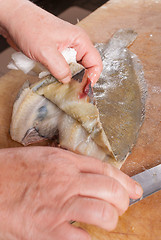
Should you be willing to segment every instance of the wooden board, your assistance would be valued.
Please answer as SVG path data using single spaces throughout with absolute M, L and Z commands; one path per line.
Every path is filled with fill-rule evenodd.
M 78 24 L 85 29 L 90 36 L 93 42 L 106 42 L 115 31 L 121 28 L 131 28 L 138 32 L 138 36 L 135 42 L 129 49 L 138 55 L 143 64 L 146 80 L 148 84 L 148 96 L 146 104 L 146 116 L 145 121 L 142 127 L 135 147 L 122 168 L 122 170 L 130 176 L 160 163 L 161 163 L 161 52 L 161 1 L 159 0 L 111 0 Z M 118 226 L 116 230 L 110 233 L 98 228 L 84 224 L 79 225 L 89 231 L 93 240 L 115 239 L 120 240 L 161 240 L 161 191 L 130 207 L 126 213 L 120 218 Z M 21 72 L 11 71 L 0 79 L 0 132 L 1 136 L 0 141 L 0 148 L 21 146 L 14 142 L 10 139 L 9 128 L 13 103 L 19 88 L 28 77 Z M 32 81 L 36 80 L 32 77 Z

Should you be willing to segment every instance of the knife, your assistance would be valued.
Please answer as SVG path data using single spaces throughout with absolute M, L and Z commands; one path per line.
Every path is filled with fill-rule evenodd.
M 130 199 L 130 205 L 131 205 L 154 193 L 160 190 L 161 190 L 161 164 L 160 164 L 154 167 L 144 171 L 136 175 L 132 176 L 132 179 L 139 183 L 142 187 L 143 189 L 143 194 L 141 198 L 139 199 L 134 199 L 136 200 Z

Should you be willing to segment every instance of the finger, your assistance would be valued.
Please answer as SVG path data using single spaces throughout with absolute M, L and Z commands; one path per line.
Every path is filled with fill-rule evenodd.
M 92 84 L 93 87 L 95 83 L 96 83 L 99 78 L 102 71 L 102 61 L 100 56 L 97 50 L 97 49 L 92 46 L 91 48 L 88 48 L 88 50 L 84 56 L 83 57 L 81 62 L 83 66 L 87 69 L 87 74 L 89 75 L 87 75 L 90 80 Z
M 53 235 L 53 239 L 57 239 L 72 240 L 90 240 L 91 238 L 87 232 L 80 228 L 75 227 L 73 226 L 69 223 L 64 223 L 61 225 L 55 229 L 54 228 Z
M 85 173 L 93 173 L 108 176 L 115 179 L 116 180 L 125 188 L 128 193 L 130 198 L 135 199 L 139 198 L 142 196 L 143 192 L 143 190 L 141 186 L 131 178 L 118 169 L 107 163 L 94 158 L 80 155 L 67 151 L 68 150 L 61 150 L 60 153 L 63 157 L 66 153 L 66 157 L 72 161 L 74 162 L 74 163 L 80 171 L 80 172 Z
M 67 63 L 65 59 L 62 55 L 57 49 L 53 47 L 54 48 L 48 47 L 43 47 L 45 48 L 41 48 L 41 52 L 38 54 L 37 58 L 43 65 L 47 67 L 47 68 L 56 79 L 63 83 L 68 83 L 71 79 L 71 72 Z
M 92 83 L 92 87 L 94 85 L 99 78 L 101 72 L 103 67 L 101 57 L 98 51 L 93 45 L 89 38 L 85 35 L 83 36 L 82 36 L 74 47 L 77 52 L 77 61 L 81 62 L 81 63 L 88 71 L 88 77 Z
M 102 174 L 103 174 L 111 177 L 118 181 L 127 191 L 129 193 L 129 197 L 133 199 L 136 199 L 141 197 L 143 193 L 143 190 L 140 184 L 136 182 L 131 178 L 120 170 L 116 168 L 109 164 L 104 163 L 104 165 L 103 163 L 101 168 L 100 166 L 99 173 Z
M 107 163 L 103 162 L 100 161 L 100 160 L 92 158 L 92 157 L 79 156 L 79 160 L 77 157 L 77 161 L 78 167 L 79 168 L 81 172 L 88 173 L 92 173 L 99 174 L 103 175 L 108 176 L 115 179 L 116 180 L 126 189 L 128 193 L 130 198 L 135 199 L 139 198 L 142 196 L 143 192 L 143 190 L 140 184 L 136 182 L 131 178 L 118 169 Z
M 66 206 L 68 214 L 67 216 L 69 220 L 79 221 L 82 222 L 90 224 L 96 225 L 109 231 L 114 229 L 116 227 L 118 219 L 118 213 L 116 209 L 110 204 L 101 200 L 89 198 L 81 197 L 76 197 L 78 198 L 73 198 Z
M 129 205 L 129 197 L 128 193 L 125 189 L 118 181 L 113 178 L 106 176 L 95 174 L 84 174 L 82 173 L 80 177 L 81 178 L 79 184 L 79 195 L 84 196 L 91 197 L 99 199 L 106 201 L 111 204 L 117 208 L 120 215 L 124 213 L 127 209 Z
M 87 69 L 87 75 L 89 80 L 90 78 L 91 84 L 92 88 L 96 82 L 97 82 L 99 78 L 101 73 L 100 68 L 101 67 L 94 66 L 92 67 L 91 67 Z

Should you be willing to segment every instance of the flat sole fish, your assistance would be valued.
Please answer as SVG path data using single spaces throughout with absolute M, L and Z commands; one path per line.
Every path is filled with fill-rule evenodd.
M 110 143 L 111 147 L 118 162 L 123 163 L 130 153 L 137 139 L 139 131 L 144 119 L 145 113 L 145 104 L 147 93 L 147 87 L 145 82 L 143 69 L 140 61 L 136 55 L 130 51 L 127 47 L 131 45 L 138 35 L 132 29 L 121 29 L 114 34 L 107 44 L 97 44 L 96 46 L 100 53 L 103 61 L 103 70 L 99 80 L 94 87 L 94 97 L 96 101 L 96 104 L 99 110 L 101 123 Z
M 76 63 L 70 64 L 71 71 L 73 76 L 69 84 L 62 84 L 49 74 L 35 84 L 31 85 L 27 83 L 23 86 L 14 104 L 10 131 L 12 139 L 21 143 L 25 146 L 45 139 L 53 141 L 55 145 L 74 152 L 85 155 L 95 157 L 103 161 L 106 161 L 120 168 L 131 150 L 137 138 L 138 132 L 143 121 L 145 109 L 146 85 L 144 80 L 142 67 L 137 56 L 130 52 L 127 48 L 136 39 L 136 32 L 127 29 L 117 31 L 107 44 L 97 44 L 96 46 L 101 55 L 103 63 L 103 69 L 99 81 L 94 85 L 93 92 L 89 83 L 87 88 L 86 74 L 82 75 L 82 66 Z

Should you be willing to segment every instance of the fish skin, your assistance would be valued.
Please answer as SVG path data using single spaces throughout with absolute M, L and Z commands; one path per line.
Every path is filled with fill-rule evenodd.
M 96 105 L 92 104 L 88 95 L 88 94 L 84 95 L 84 97 L 80 98 L 80 93 L 84 87 L 84 82 L 82 79 L 82 83 L 78 82 L 73 79 L 67 84 L 63 84 L 61 83 L 56 80 L 55 82 L 38 89 L 39 90 L 35 92 L 49 100 L 53 103 L 60 109 L 68 115 L 80 123 L 89 135 L 95 142 L 95 143 L 103 149 L 107 156 L 107 159 L 111 158 L 115 160 L 113 153 L 107 138 L 105 134 L 99 119 L 99 113 L 97 108 Z

